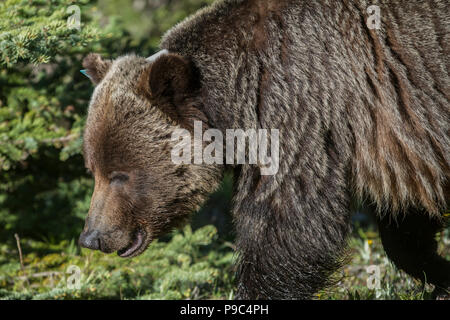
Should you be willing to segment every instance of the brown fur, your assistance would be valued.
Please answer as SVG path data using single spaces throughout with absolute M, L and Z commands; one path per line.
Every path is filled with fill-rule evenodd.
M 280 130 L 280 168 L 275 176 L 261 176 L 258 165 L 235 165 L 234 216 L 239 254 L 238 277 L 238 296 L 244 298 L 307 298 L 328 283 L 329 275 L 341 265 L 349 228 L 350 206 L 353 197 L 370 200 L 377 209 L 386 251 L 398 266 L 413 275 L 433 273 L 434 284 L 445 288 L 450 287 L 449 263 L 436 255 L 432 234 L 443 226 L 443 212 L 449 199 L 450 153 L 449 62 L 450 12 L 444 1 L 302 1 L 260 1 L 221 0 L 174 27 L 162 40 L 161 47 L 171 52 L 152 63 L 136 56 L 126 56 L 113 61 L 105 75 L 104 62 L 98 57 L 90 55 L 85 62 L 95 83 L 103 76 L 92 97 L 85 133 L 85 157 L 96 178 L 96 186 L 88 220 L 97 221 L 97 227 L 104 230 L 126 230 L 123 238 L 108 242 L 110 248 L 116 250 L 131 240 L 132 229 L 143 228 L 147 230 L 146 246 L 155 237 L 177 225 L 203 202 L 208 194 L 217 186 L 224 168 L 220 166 L 194 165 L 176 165 L 170 162 L 171 132 L 180 127 L 192 130 L 193 120 L 201 120 L 205 126 L 223 130 L 256 128 Z M 382 22 L 381 30 L 368 30 L 366 8 L 373 4 L 380 5 Z M 128 181 L 116 186 L 106 178 L 112 171 L 127 172 Z M 417 221 L 430 224 L 426 234 L 416 234 Z M 413 246 L 410 240 L 415 236 L 428 244 Z M 397 248 L 402 241 L 409 247 L 404 255 Z M 397 220 L 392 228 L 387 221 Z M 434 256 L 429 263 L 422 260 Z
M 95 188 L 85 230 L 96 229 L 106 236 L 103 240 L 101 249 L 106 252 L 116 251 L 128 245 L 135 230 L 143 227 L 147 233 L 146 243 L 137 254 L 141 253 L 152 240 L 184 221 L 190 212 L 198 208 L 205 198 L 217 186 L 221 173 L 213 167 L 207 169 L 196 166 L 179 165 L 167 170 L 171 163 L 170 152 L 174 144 L 171 140 L 171 132 L 179 127 L 178 108 L 183 107 L 189 114 L 183 113 L 183 119 L 190 122 L 198 115 L 200 120 L 204 120 L 204 116 L 199 112 L 189 112 L 195 104 L 193 99 L 184 91 L 189 87 L 178 87 L 174 90 L 171 86 L 181 84 L 176 78 L 170 81 L 170 73 L 159 73 L 158 63 L 167 63 L 167 57 L 162 58 L 151 66 L 142 58 L 127 56 L 115 61 L 107 75 L 96 88 L 92 98 L 84 139 L 84 152 L 86 167 L 90 169 L 95 177 Z M 144 80 L 148 78 L 149 68 L 154 69 L 164 82 L 166 88 L 162 88 L 162 83 L 151 87 L 152 79 L 144 84 Z M 112 176 L 118 172 L 125 172 L 129 178 L 125 181 L 112 181 Z M 174 55 L 170 64 L 171 68 L 179 65 L 180 58 Z M 172 184 L 175 179 L 185 180 L 184 184 L 178 184 L 175 189 Z M 148 167 L 152 167 L 152 173 L 148 172 Z M 180 69 L 174 69 L 181 76 Z M 174 113 L 165 114 L 169 110 Z M 96 74 L 90 70 L 89 74 Z

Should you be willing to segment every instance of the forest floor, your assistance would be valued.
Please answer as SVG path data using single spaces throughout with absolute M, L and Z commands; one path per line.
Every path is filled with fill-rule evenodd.
M 75 240 L 54 244 L 46 242 L 21 239 L 22 262 L 21 264 L 17 246 L 7 245 L 0 245 L 0 299 L 232 299 L 234 295 L 234 269 L 233 264 L 235 257 L 232 243 L 217 234 L 217 230 L 212 224 L 193 231 L 189 226 L 160 241 L 153 243 L 142 256 L 131 259 L 123 259 L 114 254 L 107 255 L 78 247 Z M 335 285 L 318 293 L 314 299 L 430 299 L 433 286 L 428 284 L 424 286 L 393 266 L 386 257 L 377 233 L 373 230 L 354 227 L 353 235 L 349 240 L 349 253 L 352 260 L 332 277 L 338 281 Z M 438 235 L 440 240 L 439 251 L 450 260 L 450 228 Z

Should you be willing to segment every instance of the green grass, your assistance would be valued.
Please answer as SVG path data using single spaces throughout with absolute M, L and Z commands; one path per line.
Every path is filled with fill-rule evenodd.
M 215 226 L 206 226 L 193 232 L 188 225 L 183 231 L 176 232 L 168 242 L 157 241 L 150 246 L 143 255 L 132 259 L 123 259 L 114 254 L 107 255 L 85 249 L 79 250 L 73 240 L 71 243 L 63 242 L 57 245 L 53 245 L 32 241 L 22 241 L 23 252 L 28 252 L 24 257 L 24 267 L 22 271 L 18 258 L 18 250 L 2 245 L 0 263 L 0 298 L 11 299 L 215 299 L 232 297 L 232 264 L 233 254 L 230 244 L 218 240 Z M 72 282 L 73 274 L 67 273 L 71 264 L 80 268 L 80 289 L 69 289 L 67 284 Z M 40 254 L 43 248 L 48 253 Z M 54 272 L 53 277 L 48 274 Z
M 17 247 L 5 245 L 0 246 L 0 299 L 229 299 L 234 297 L 234 257 L 232 244 L 218 237 L 215 227 L 208 225 L 193 232 L 189 226 L 175 233 L 165 241 L 158 241 L 152 244 L 144 254 L 132 259 L 123 259 L 114 254 L 108 255 L 84 249 L 80 250 L 73 241 L 54 244 L 21 239 L 21 244 L 24 255 L 24 270 L 21 269 Z M 352 261 L 333 276 L 339 280 L 336 285 L 317 294 L 316 299 L 429 299 L 432 285 L 423 286 L 404 273 L 395 269 L 387 259 L 376 232 L 355 228 L 354 235 L 348 240 Z M 366 268 L 372 264 L 380 267 L 380 289 L 369 289 L 367 285 L 368 274 Z M 80 289 L 69 289 L 67 285 L 73 275 L 67 272 L 70 265 L 78 266 L 81 272 Z M 450 238 L 448 229 L 440 235 L 440 251 L 450 259 Z
M 388 259 L 383 249 L 378 233 L 371 230 L 364 230 L 360 228 L 355 228 L 354 236 L 350 239 L 349 244 L 352 261 L 336 274 L 333 276 L 339 280 L 336 285 L 321 292 L 317 295 L 317 299 L 325 299 L 376 300 L 416 300 L 431 299 L 431 293 L 435 287 L 429 284 L 423 285 L 402 271 L 397 269 Z M 437 235 L 439 242 L 439 252 L 448 259 L 450 259 L 450 229 L 448 229 Z M 373 271 L 368 272 L 367 268 L 373 265 L 379 267 L 380 274 L 379 288 L 375 289 L 369 289 L 367 284 L 369 276 L 373 275 Z

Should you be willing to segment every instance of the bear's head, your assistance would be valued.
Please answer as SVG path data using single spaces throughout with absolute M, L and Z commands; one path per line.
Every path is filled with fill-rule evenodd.
M 83 150 L 86 167 L 95 178 L 95 185 L 85 226 L 79 240 L 81 246 L 109 253 L 116 251 L 123 257 L 131 257 L 142 253 L 152 240 L 181 225 L 192 211 L 196 210 L 217 186 L 221 177 L 221 170 L 215 165 L 177 164 L 171 160 L 171 150 L 178 141 L 172 140 L 172 133 L 181 128 L 192 131 L 194 121 L 202 121 L 206 129 L 208 121 L 201 110 L 200 81 L 194 65 L 186 59 L 176 54 L 166 53 L 152 61 L 133 55 L 124 56 L 113 61 L 102 59 L 98 54 L 91 54 L 82 61 L 87 74 L 96 87 L 90 102 L 84 135 Z

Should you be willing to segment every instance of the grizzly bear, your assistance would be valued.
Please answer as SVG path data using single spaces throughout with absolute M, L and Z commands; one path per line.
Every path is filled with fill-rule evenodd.
M 149 59 L 129 54 L 112 61 L 91 53 L 82 63 L 95 86 L 89 108 L 84 136 L 84 154 L 86 166 L 95 176 L 95 186 L 85 226 L 79 241 L 82 246 L 108 253 L 116 251 L 123 257 L 133 257 L 142 253 L 152 241 L 184 223 L 192 212 L 198 209 L 218 186 L 225 170 L 234 170 L 233 216 L 238 256 L 237 273 L 237 299 L 307 299 L 330 282 L 330 276 L 344 263 L 353 202 L 363 200 L 375 207 L 381 238 L 387 255 L 398 267 L 417 279 L 431 283 L 443 290 L 450 289 L 450 262 L 438 255 L 435 234 L 443 228 L 450 191 L 450 107 L 450 8 L 444 0 L 414 1 L 393 1 L 220 0 L 171 29 L 161 41 L 161 53 Z M 173 163 L 171 153 L 179 142 L 172 136 L 181 128 L 193 133 L 195 122 L 225 133 L 227 129 L 279 129 L 279 168 L 273 175 L 262 174 L 263 163 Z M 371 4 L 379 9 L 379 28 L 368 25 Z

